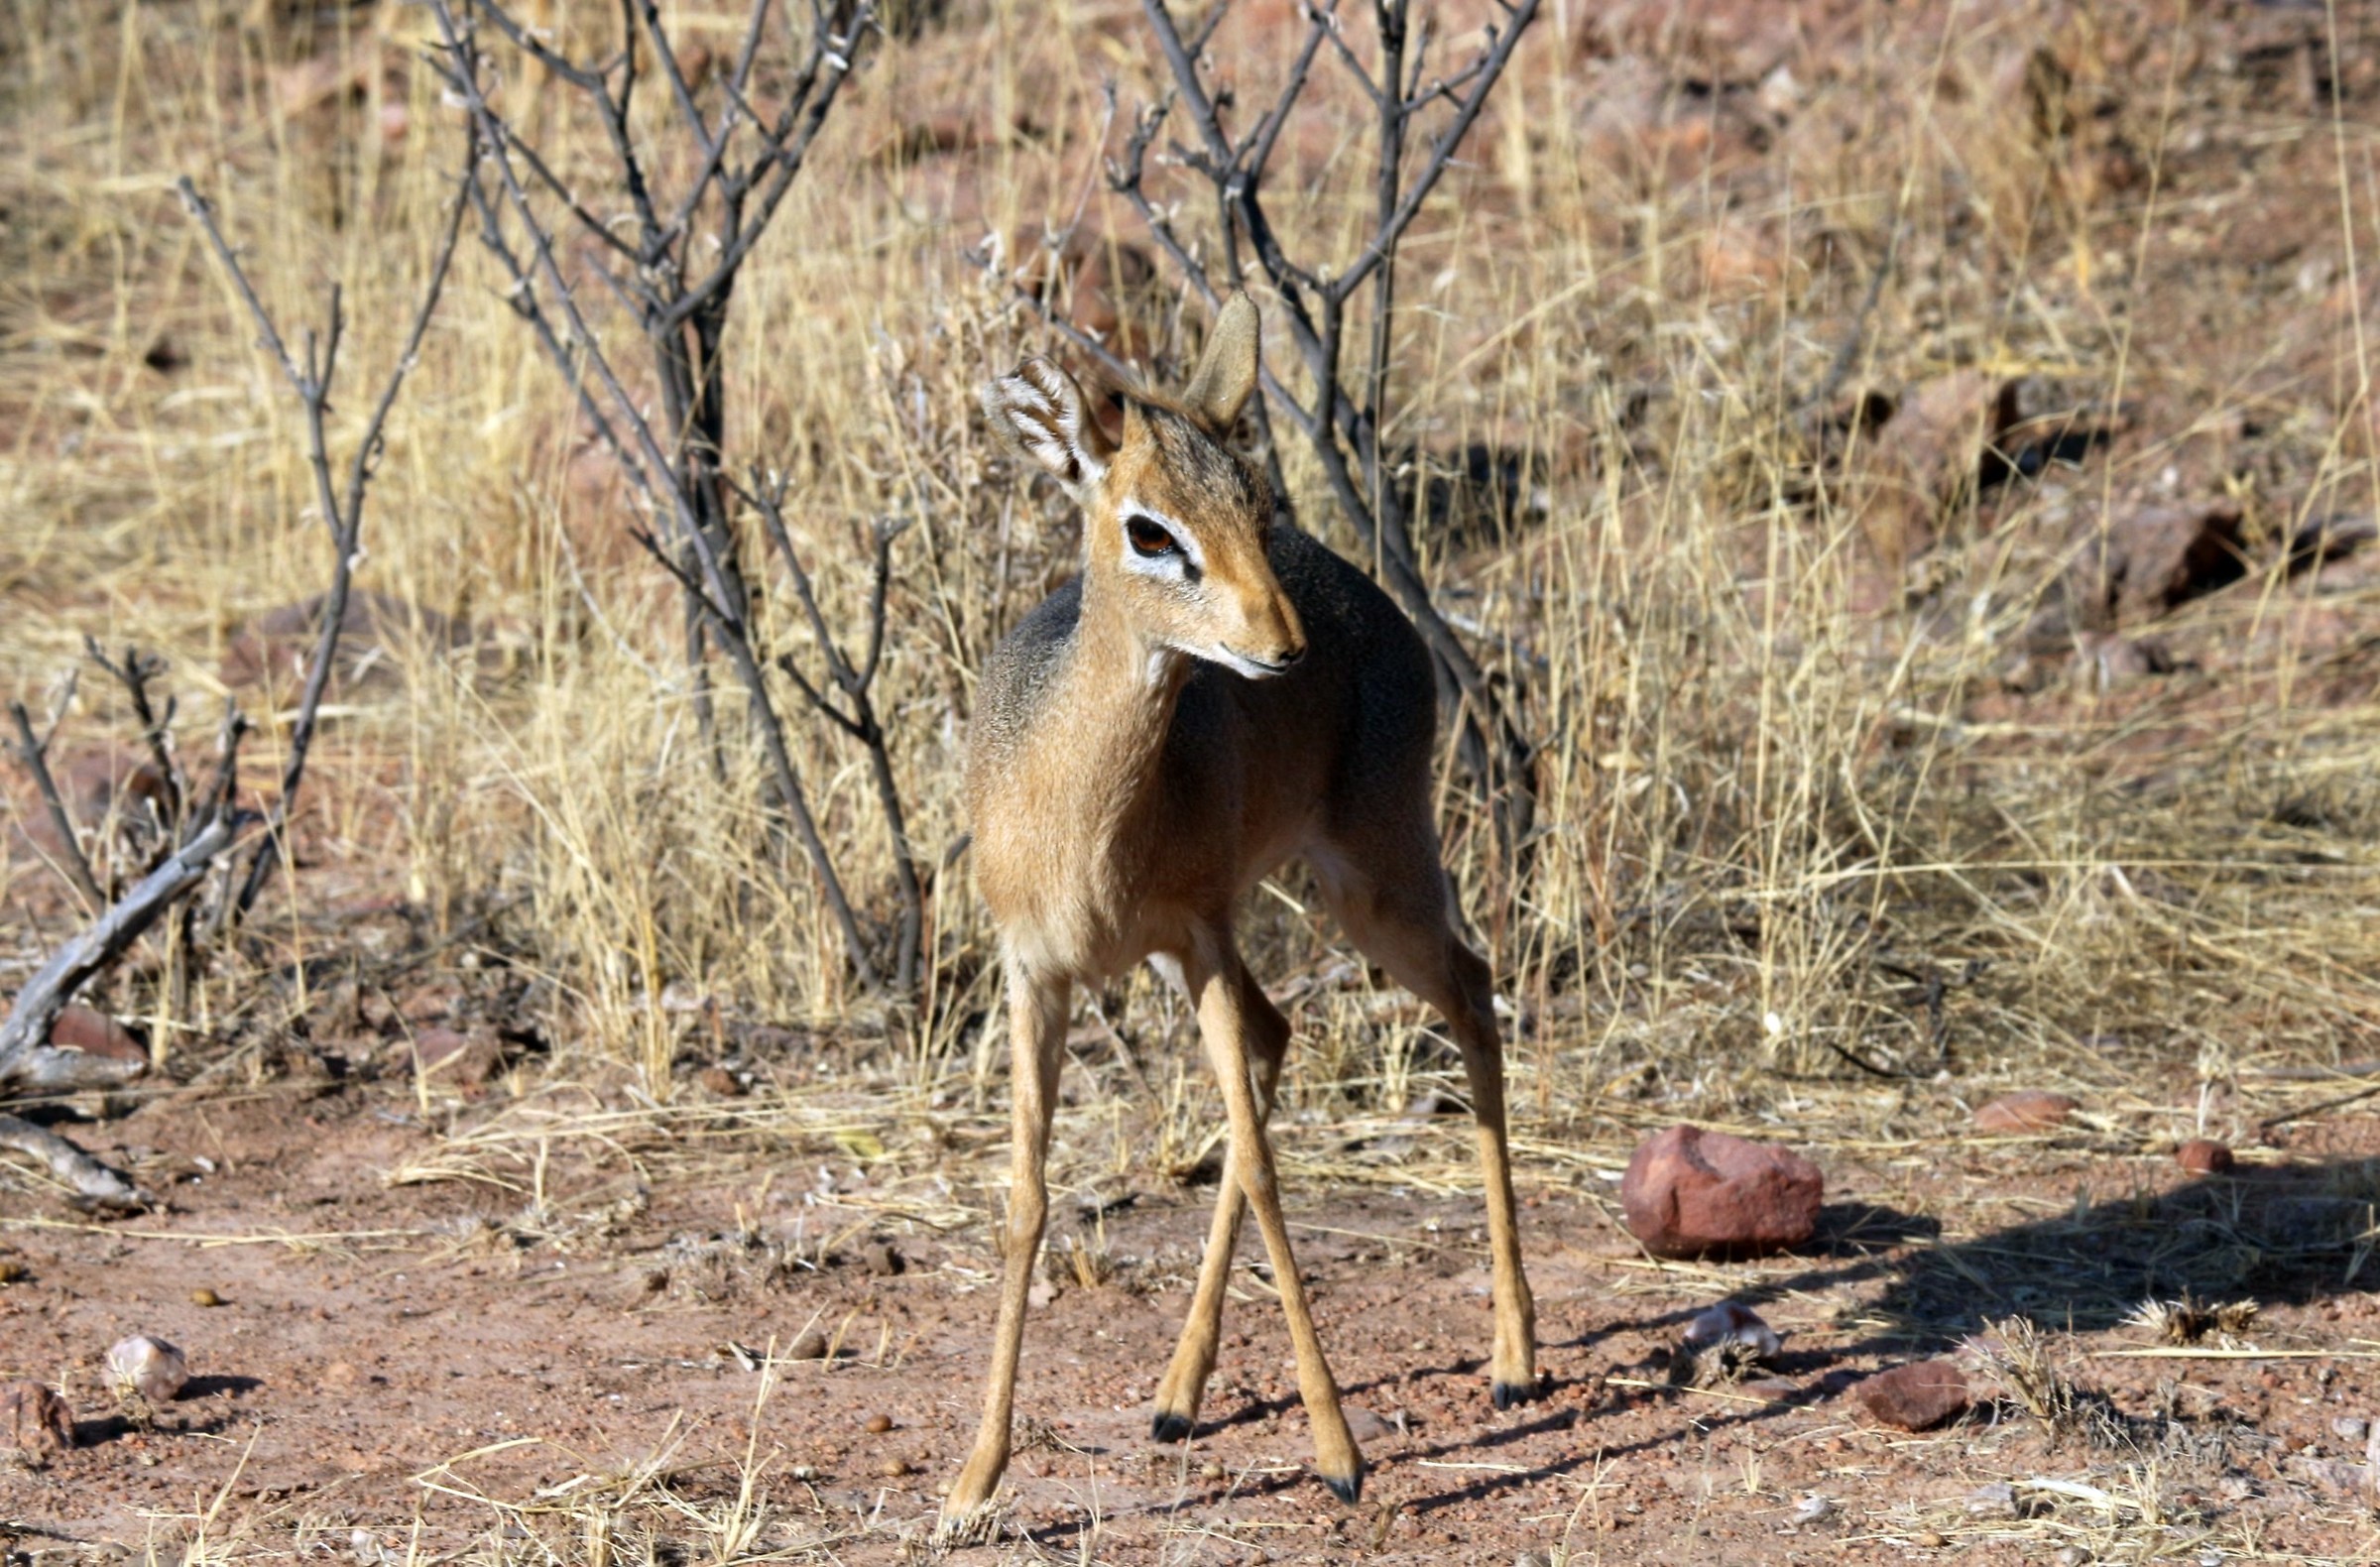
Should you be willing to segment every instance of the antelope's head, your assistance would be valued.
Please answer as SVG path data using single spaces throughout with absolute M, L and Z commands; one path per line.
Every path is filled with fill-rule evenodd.
M 1297 612 L 1272 571 L 1266 552 L 1274 503 L 1267 481 L 1222 444 L 1258 382 L 1258 315 L 1248 296 L 1236 293 L 1220 313 L 1200 364 L 1177 400 L 1126 394 L 1123 439 L 1115 442 L 1101 429 L 1076 380 L 1047 358 L 1033 357 L 984 389 L 984 405 L 994 427 L 1020 454 L 1056 477 L 1085 511 L 1088 591 L 1117 595 L 1127 621 L 1149 643 L 1216 663 L 1253 679 L 1279 675 L 1303 656 L 1307 642 Z

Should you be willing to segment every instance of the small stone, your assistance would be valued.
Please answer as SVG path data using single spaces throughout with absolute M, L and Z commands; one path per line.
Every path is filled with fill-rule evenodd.
M 1821 1522 L 1834 1515 L 1838 1507 L 1833 1500 L 1813 1492 L 1805 1497 L 1791 1514 L 1790 1522 L 1796 1526 L 1805 1526 Z
M 905 1265 L 903 1258 L 890 1243 L 871 1243 L 861 1249 L 861 1261 L 869 1272 L 882 1276 L 893 1276 L 903 1272 Z
M 2176 1152 L 2177 1162 L 2187 1171 L 2197 1174 L 2222 1173 L 2233 1168 L 2235 1161 L 2233 1150 L 2221 1143 L 2207 1139 L 2192 1139 L 2181 1144 Z
M 498 1072 L 504 1061 L 501 1041 L 491 1032 L 480 1030 L 465 1032 L 439 1026 L 418 1028 L 411 1043 L 412 1067 L 423 1077 L 464 1088 L 482 1087 Z
M 321 1385 L 333 1388 L 345 1388 L 355 1386 L 362 1379 L 359 1369 L 349 1362 L 340 1359 L 325 1366 L 320 1375 Z
M 1360 1448 L 1369 1449 L 1373 1444 L 1385 1441 L 1396 1433 L 1390 1421 L 1359 1403 L 1344 1403 L 1342 1407 L 1352 1436 Z
M 793 1466 L 790 1472 L 792 1478 L 796 1481 L 806 1483 L 814 1481 L 818 1478 L 818 1471 L 814 1466 L 803 1464 Z
M 827 1356 L 828 1342 L 824 1334 L 813 1328 L 799 1333 L 793 1341 L 788 1351 L 788 1359 L 795 1361 L 823 1360 Z
M 1971 1399 L 1964 1376 L 1951 1361 L 1936 1360 L 1899 1366 L 1859 1383 L 1855 1392 L 1861 1403 L 1877 1422 L 1907 1431 L 1921 1431 L 1945 1422 L 1966 1409 Z
M 740 1097 L 746 1092 L 743 1083 L 723 1066 L 713 1065 L 703 1069 L 697 1076 L 697 1080 L 704 1089 L 715 1097 L 722 1098 Z
M 1620 1196 L 1627 1229 L 1657 1256 L 1755 1255 L 1800 1245 L 1814 1233 L 1823 1194 L 1823 1176 L 1815 1164 L 1790 1150 L 1681 1124 L 1650 1138 L 1636 1149 L 1622 1179 Z
M 155 1405 L 176 1399 L 188 1381 L 186 1361 L 180 1350 L 163 1340 L 144 1335 L 125 1338 L 110 1348 L 105 1359 L 108 1386 L 119 1399 L 137 1396 Z
M 208 1308 L 219 1307 L 226 1302 L 212 1287 L 200 1286 L 190 1290 L 189 1299 L 193 1305 Z
M 2002 1096 L 1975 1110 L 1972 1123 L 1975 1131 L 1989 1135 L 2035 1134 L 2051 1130 L 2065 1122 L 2079 1107 L 2079 1101 L 2070 1096 L 2041 1090 L 2026 1090 Z
M 112 1018 L 92 1008 L 78 1004 L 68 1004 L 53 1025 L 49 1042 L 52 1048 L 79 1051 L 91 1055 L 133 1064 L 146 1065 L 149 1051 L 126 1028 Z
M 2350 1443 L 2363 1441 L 2369 1429 L 2369 1422 L 2364 1418 L 2356 1416 L 2340 1416 L 2332 1420 L 2331 1429 L 2336 1436 Z
M 1226 1478 L 1227 1471 L 1224 1465 L 1219 1462 L 1211 1460 L 1202 1466 L 1200 1473 L 1202 1479 L 1211 1482 L 1219 1482 Z
M 1700 1352 L 1730 1345 L 1743 1346 L 1759 1359 L 1771 1359 L 1779 1353 L 1782 1344 L 1775 1331 L 1753 1310 L 1737 1302 L 1726 1301 L 1706 1309 L 1693 1319 L 1685 1331 L 1684 1342 L 1689 1349 Z
M 1970 1515 L 1985 1516 L 2013 1516 L 2016 1511 L 2015 1494 L 2013 1486 L 2005 1481 L 1980 1485 L 1970 1492 L 1964 1503 L 1965 1509 Z
M 1533 1550 L 1524 1549 L 1516 1553 L 1513 1559 L 1513 1567 L 1551 1567 L 1546 1557 Z
M 30 1276 L 29 1269 L 22 1263 L 11 1260 L 0 1260 L 0 1285 L 10 1284 L 23 1281 Z
M 894 1422 L 889 1414 L 877 1413 L 869 1417 L 864 1423 L 864 1429 L 870 1434 L 884 1434 L 893 1429 Z
M 12 1451 L 26 1462 L 38 1466 L 54 1455 L 71 1449 L 75 1442 L 73 1414 L 62 1398 L 48 1386 L 29 1381 L 0 1382 L 0 1450 Z
M 909 1473 L 909 1465 L 905 1460 L 895 1457 L 883 1459 L 877 1467 L 877 1471 L 882 1477 L 890 1479 L 899 1478 Z
M 1802 1390 L 1800 1385 L 1789 1378 L 1769 1377 L 1740 1384 L 1734 1390 L 1741 1395 L 1769 1402 L 1783 1402 L 1795 1396 Z
M 2078 1545 L 2069 1545 L 2060 1551 L 2055 1559 L 2060 1567 L 2082 1567 L 2093 1559 L 2093 1553 L 2085 1547 Z
M 1936 1531 L 1929 1530 L 1921 1532 L 1914 1536 L 1913 1543 L 1920 1548 L 1937 1549 L 1947 1544 L 1946 1537 Z
M 2374 1490 L 2374 1473 L 2365 1465 L 2330 1459 L 2301 1453 L 2293 1456 L 2293 1462 L 2301 1476 L 2322 1490 L 2347 1497 L 2368 1498 Z

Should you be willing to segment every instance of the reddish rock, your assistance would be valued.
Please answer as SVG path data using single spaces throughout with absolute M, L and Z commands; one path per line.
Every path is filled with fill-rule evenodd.
M 1859 523 L 1881 562 L 1896 575 L 1910 560 L 1934 547 L 1944 511 L 1973 493 L 1985 454 L 2019 416 L 2013 385 L 2005 377 L 1969 368 L 1953 372 L 1913 387 L 1856 460 L 1846 482 Z
M 482 673 L 496 673 L 502 656 L 477 626 L 394 596 L 360 590 L 352 591 L 340 620 L 340 640 L 334 666 L 334 686 L 351 691 L 402 684 L 408 672 L 430 661 L 475 658 Z M 294 689 L 310 664 L 327 609 L 328 595 L 317 596 L 263 612 L 231 638 L 222 663 L 221 678 L 231 686 L 286 683 Z
M 2238 504 L 2227 500 L 2195 505 L 2142 507 L 2092 524 L 2074 570 L 2070 595 L 2085 626 L 2109 627 L 2149 621 L 2247 575 L 2245 514 Z
M 2039 1090 L 2026 1090 L 2002 1096 L 1985 1104 L 1974 1113 L 1973 1126 L 1978 1133 L 2003 1135 L 2037 1133 L 2050 1130 L 2064 1123 L 2079 1106 L 2079 1102 L 2070 1096 Z
M 1967 1382 L 1958 1367 L 1943 1359 L 1898 1366 L 1858 1384 L 1856 1395 L 1869 1414 L 1880 1423 L 1909 1431 L 1920 1431 L 1939 1425 L 1963 1412 L 1971 1402 Z
M 64 799 L 80 825 L 95 829 L 112 814 L 127 815 L 146 810 L 152 817 L 163 817 L 171 806 L 172 789 L 151 759 L 123 750 L 111 748 L 77 754 L 60 765 L 54 763 L 52 768 Z
M 108 1059 L 147 1064 L 149 1051 L 132 1034 L 113 1019 L 87 1006 L 72 1003 L 63 1010 L 53 1025 L 49 1042 L 52 1048 L 78 1051 Z
M 1786 1149 L 1681 1124 L 1653 1137 L 1637 1148 L 1623 1177 L 1620 1196 L 1627 1228 L 1650 1252 L 1668 1258 L 1710 1254 L 1750 1255 L 1792 1247 L 1808 1240 L 1814 1231 L 1823 1194 L 1823 1175 L 1812 1162 Z
M 2195 1174 L 2220 1173 L 2231 1169 L 2235 1161 L 2233 1151 L 2226 1145 L 2210 1139 L 2193 1139 L 2183 1143 L 2177 1150 L 2176 1159 L 2184 1169 Z
M 0 1382 L 0 1450 L 10 1451 L 35 1464 L 75 1445 L 73 1414 L 60 1396 L 49 1387 L 31 1381 Z
M 483 1086 L 502 1064 L 500 1043 L 491 1035 L 476 1031 L 467 1033 L 435 1025 L 416 1031 L 411 1046 L 412 1065 L 422 1074 L 463 1087 Z

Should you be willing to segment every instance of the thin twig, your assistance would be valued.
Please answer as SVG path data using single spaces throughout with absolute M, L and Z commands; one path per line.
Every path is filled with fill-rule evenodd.
M 107 904 L 80 843 L 73 819 L 65 804 L 47 764 L 47 741 L 38 735 L 23 702 L 11 701 L 9 710 L 19 738 L 13 750 L 32 780 L 58 838 L 65 876 L 84 903 L 88 913 L 97 914 Z
M 165 661 L 154 655 L 143 655 L 137 648 L 127 648 L 121 664 L 110 661 L 94 637 L 85 637 L 86 654 L 123 686 L 141 725 L 142 737 L 168 800 L 164 815 L 168 831 L 179 830 L 183 806 L 183 779 L 169 749 L 170 733 L 178 704 L 170 696 L 162 715 L 155 709 L 148 683 L 166 670 Z
M 477 144 L 469 145 L 462 179 L 449 202 L 433 253 L 430 273 L 396 363 L 381 390 L 350 462 L 343 495 L 334 487 L 325 427 L 329 394 L 343 322 L 338 289 L 331 290 L 328 323 L 318 352 L 310 329 L 303 369 L 291 357 L 270 315 L 216 222 L 213 211 L 186 176 L 176 183 L 184 208 L 199 226 L 298 399 L 304 415 L 308 463 L 315 477 L 317 501 L 333 551 L 331 580 L 282 773 L 280 792 L 236 898 L 234 916 L 246 915 L 274 865 L 288 860 L 283 840 L 302 779 L 342 634 L 354 566 L 359 558 L 364 498 L 383 448 L 387 421 L 417 355 L 448 276 L 469 194 Z

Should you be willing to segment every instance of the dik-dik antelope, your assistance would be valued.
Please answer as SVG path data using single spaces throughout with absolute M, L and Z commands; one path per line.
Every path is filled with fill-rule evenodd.
M 971 1456 L 945 1503 L 945 1523 L 960 1526 L 994 1499 L 1010 1454 L 1012 1410 L 1030 1277 L 1045 1226 L 1044 1168 L 1073 984 L 1097 984 L 1145 959 L 1190 999 L 1229 1113 L 1230 1154 L 1188 1319 L 1154 1402 L 1153 1436 L 1170 1442 L 1188 1436 L 1216 1359 L 1222 1307 L 1245 1202 L 1254 1208 L 1288 1325 L 1322 1480 L 1346 1503 L 1359 1498 L 1364 1466 L 1317 1336 L 1283 1219 L 1265 1127 L 1291 1030 L 1235 949 L 1235 901 L 1287 859 L 1304 858 L 1340 925 L 1366 955 L 1449 1019 L 1467 1070 L 1477 1123 L 1492 1261 L 1492 1400 L 1501 1409 L 1536 1389 L 1533 1304 L 1521 1264 L 1508 1170 L 1501 1047 L 1487 965 L 1458 935 L 1429 801 L 1436 705 L 1432 667 L 1416 631 L 1365 575 L 1294 527 L 1276 524 L 1267 481 L 1221 444 L 1258 382 L 1258 312 L 1241 294 L 1222 309 L 1201 363 L 1179 399 L 1128 395 L 1121 445 L 1105 434 L 1071 376 L 1044 358 L 1029 359 L 983 394 L 992 424 L 1018 453 L 1056 477 L 1084 512 L 1084 570 L 1019 622 L 981 677 L 966 780 L 978 880 L 1001 930 L 1013 1057 L 1013 1164 L 1002 1294 L 985 1413 Z

